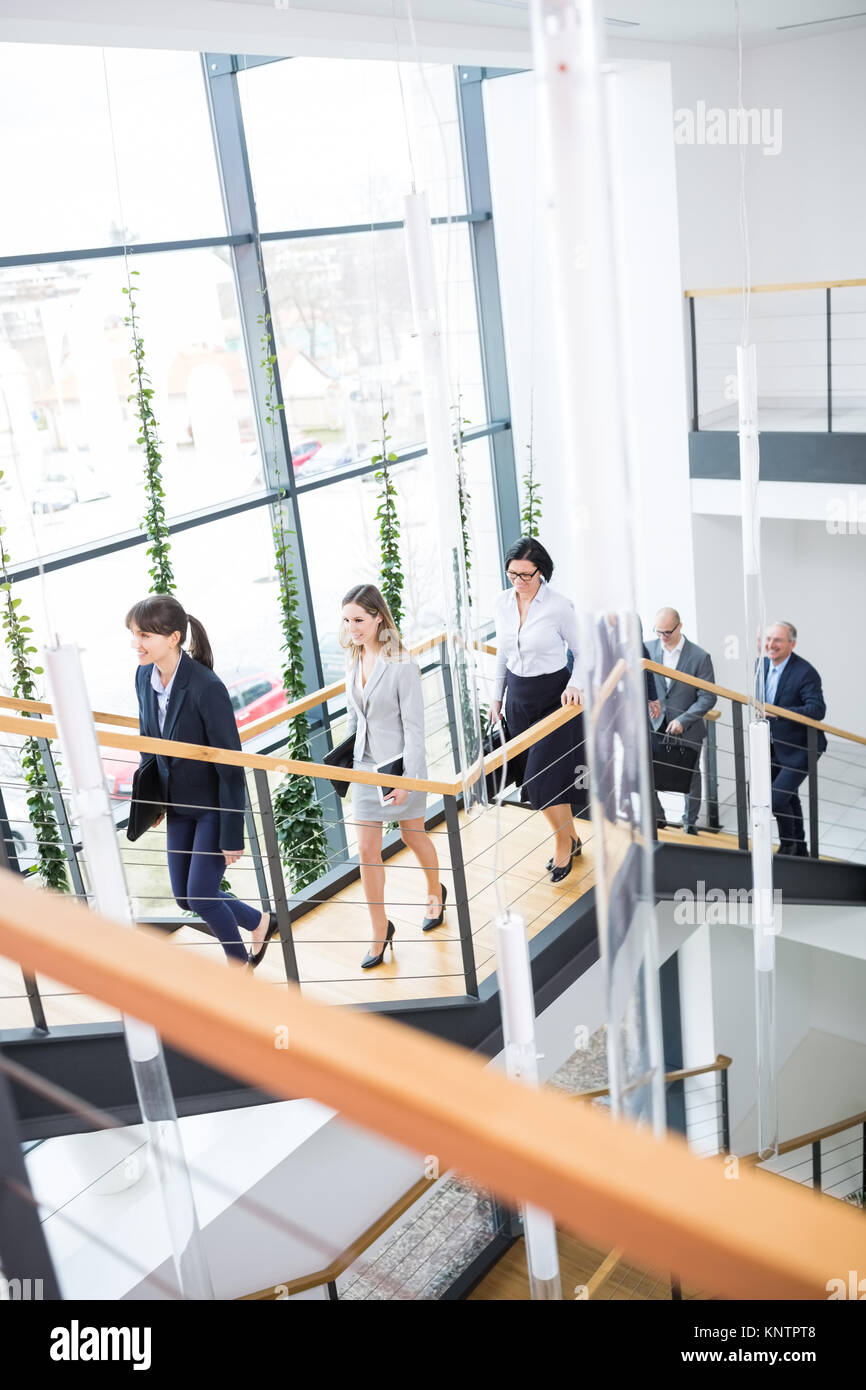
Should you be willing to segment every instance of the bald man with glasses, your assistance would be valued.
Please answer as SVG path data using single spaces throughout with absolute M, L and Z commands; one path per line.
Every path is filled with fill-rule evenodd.
M 697 835 L 696 825 L 702 799 L 701 750 L 706 734 L 705 714 L 717 703 L 715 695 L 669 676 L 656 674 L 656 685 L 660 700 L 660 713 L 652 721 L 654 729 L 670 732 L 697 748 L 698 754 L 689 791 L 685 796 L 682 827 L 688 834 Z M 666 606 L 658 611 L 655 618 L 655 639 L 647 642 L 650 658 L 660 665 L 709 682 L 715 681 L 712 659 L 707 652 L 684 636 L 680 614 L 675 610 Z M 661 829 L 668 824 L 660 799 L 656 792 L 655 807 L 657 825 Z

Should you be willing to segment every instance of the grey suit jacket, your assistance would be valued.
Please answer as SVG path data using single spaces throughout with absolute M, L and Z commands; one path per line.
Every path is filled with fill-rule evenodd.
M 688 684 L 673 679 L 669 690 L 665 689 L 668 680 L 655 672 L 656 685 L 661 705 L 661 717 L 652 726 L 658 730 L 675 718 L 682 723 L 684 736 L 694 742 L 703 740 L 706 736 L 705 714 L 717 704 L 717 697 L 711 692 L 700 690 Z M 686 638 L 677 666 L 677 671 L 711 682 L 715 680 L 712 660 L 708 653 Z M 650 659 L 659 664 L 663 664 L 663 650 L 661 639 L 655 639 L 647 643 Z
M 427 776 L 423 695 L 420 670 L 410 659 L 392 660 L 379 656 L 364 690 L 363 700 L 359 702 L 355 689 L 356 663 L 347 662 L 346 685 L 348 721 L 347 734 L 355 733 L 354 758 L 356 763 L 363 761 L 368 740 L 373 762 L 380 763 L 403 756 L 404 776 L 423 778 Z

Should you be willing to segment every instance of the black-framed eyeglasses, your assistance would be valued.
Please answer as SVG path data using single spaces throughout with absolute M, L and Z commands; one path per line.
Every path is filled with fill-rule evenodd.
M 659 637 L 670 637 L 678 630 L 681 625 L 679 622 L 673 629 L 667 630 L 663 630 L 656 628 L 654 630 Z
M 537 568 L 530 572 L 521 572 L 507 571 L 507 576 L 511 582 L 521 581 L 529 583 L 538 572 Z

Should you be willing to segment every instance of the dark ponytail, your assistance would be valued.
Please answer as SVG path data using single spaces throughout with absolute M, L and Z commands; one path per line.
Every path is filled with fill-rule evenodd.
M 180 633 L 180 646 L 184 646 L 189 629 L 191 637 L 188 655 L 209 669 L 213 670 L 213 654 L 205 629 L 199 621 L 187 613 L 177 599 L 170 595 L 151 595 L 135 604 L 126 615 L 125 624 L 127 628 L 137 627 L 141 632 L 169 636 L 176 631 Z
M 190 629 L 189 655 L 195 660 L 212 670 L 214 666 L 213 654 L 207 635 L 203 626 L 197 619 L 187 613 Z

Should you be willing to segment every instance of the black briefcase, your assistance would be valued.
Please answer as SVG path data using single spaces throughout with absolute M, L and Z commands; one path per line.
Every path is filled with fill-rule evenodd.
M 135 770 L 132 783 L 132 789 L 127 828 L 127 839 L 136 842 L 166 812 L 162 799 L 162 791 L 156 759 L 154 758 Z
M 700 745 L 686 741 L 680 737 L 661 730 L 652 732 L 652 768 L 655 791 L 679 792 L 685 794 L 689 792 L 694 771 L 700 752 Z
M 334 748 L 323 756 L 322 761 L 326 765 L 338 767 L 352 768 L 354 760 L 355 733 L 353 732 Z M 344 798 L 347 793 L 349 785 L 348 781 L 340 781 L 329 779 L 333 788 L 339 797 Z

